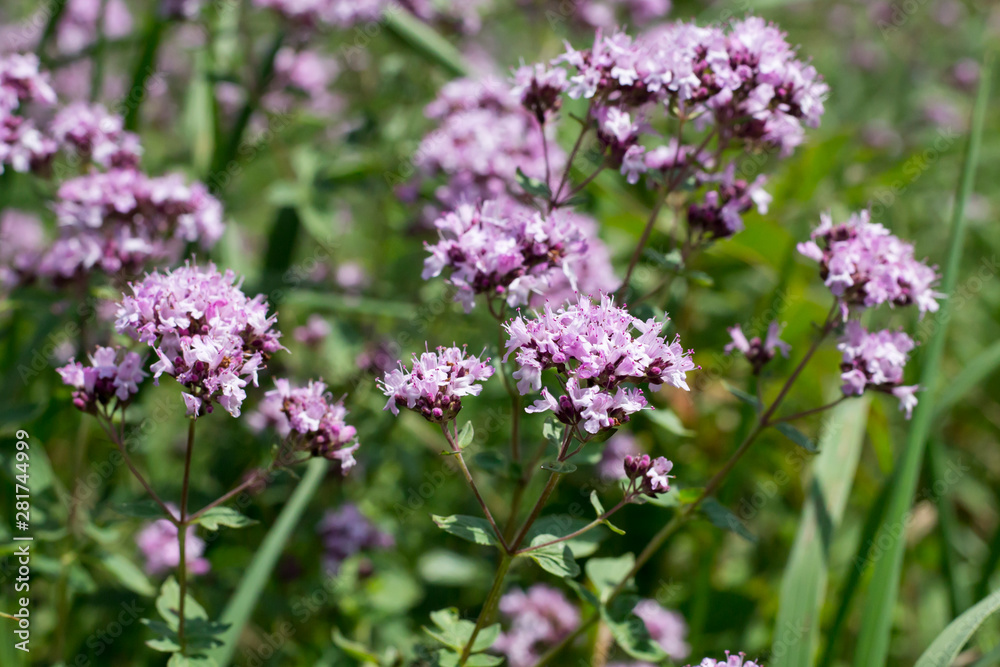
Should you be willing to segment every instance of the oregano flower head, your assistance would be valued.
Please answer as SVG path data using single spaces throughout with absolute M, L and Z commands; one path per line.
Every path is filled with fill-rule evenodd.
M 478 205 L 464 204 L 435 221 L 439 236 L 438 243 L 426 246 L 430 254 L 425 260 L 422 277 L 426 279 L 440 275 L 445 269 L 451 269 L 447 281 L 458 289 L 456 299 L 462 302 L 467 312 L 473 310 L 475 294 L 486 294 L 488 298 L 498 297 L 511 306 L 526 305 L 531 294 L 540 292 L 548 287 L 557 273 L 563 273 L 572 284 L 575 280 L 571 268 L 571 262 L 585 253 L 587 245 L 575 214 L 558 210 L 546 215 L 534 210 L 505 201 L 490 200 Z
M 901 240 L 880 224 L 871 222 L 869 212 L 864 210 L 850 216 L 846 222 L 834 224 L 829 213 L 821 214 L 821 224 L 812 232 L 810 241 L 798 244 L 797 248 L 800 253 L 820 264 L 820 275 L 833 294 L 850 306 L 859 307 L 872 307 L 885 303 L 895 306 L 916 305 L 922 314 L 939 310 L 938 299 L 944 296 L 932 289 L 938 278 L 934 268 L 914 258 L 914 245 Z
M 270 422 L 281 437 L 287 439 L 292 438 L 297 448 L 339 463 L 342 473 L 346 474 L 357 463 L 353 455 L 359 446 L 356 428 L 344 422 L 348 412 L 341 400 L 334 400 L 323 382 L 311 380 L 303 387 L 294 387 L 289 380 L 277 378 L 274 382 L 275 389 L 267 391 L 257 411 Z
M 217 402 L 234 417 L 238 418 L 248 382 L 257 385 L 259 373 L 273 353 L 284 348 L 279 344 L 280 332 L 273 328 L 277 315 L 270 315 L 263 294 L 250 299 L 241 290 L 241 281 L 230 269 L 221 274 L 212 263 L 203 268 L 188 264 L 183 267 L 163 273 L 154 271 L 138 282 L 130 284 L 132 295 L 125 295 L 117 313 L 116 328 L 118 332 L 152 347 L 159 360 L 150 367 L 156 379 L 164 374 L 172 376 L 186 389 L 183 396 L 189 416 L 198 416 L 212 411 L 212 405 Z
M 528 408 L 528 412 L 552 411 L 562 423 L 580 425 L 590 434 L 621 425 L 632 414 L 648 406 L 641 389 L 630 385 L 646 383 L 655 391 L 662 383 L 687 390 L 686 373 L 697 368 L 691 358 L 692 351 L 682 349 L 678 336 L 669 342 L 661 336 L 664 323 L 651 318 L 645 321 L 635 318 L 606 295 L 597 303 L 582 295 L 577 302 L 554 309 L 548 304 L 532 318 L 519 316 L 504 325 L 508 335 L 505 359 L 515 352 L 518 369 L 513 375 L 521 395 L 540 390 L 542 399 Z M 560 379 L 564 392 L 557 397 L 542 385 L 542 373 L 552 369 Z
M 489 379 L 495 371 L 488 358 L 481 360 L 477 356 L 468 355 L 463 347 L 439 347 L 435 352 L 427 351 L 418 356 L 413 354 L 412 367 L 408 370 L 400 362 L 400 367 L 386 373 L 377 384 L 389 398 L 384 408 L 398 416 L 400 407 L 417 411 L 429 421 L 442 424 L 453 420 L 461 409 L 461 398 L 465 396 L 477 396 L 482 390 L 482 383 Z
M 847 396 L 860 395 L 868 389 L 893 394 L 900 402 L 900 408 L 909 419 L 918 401 L 915 394 L 921 387 L 915 385 L 903 386 L 904 370 L 910 352 L 915 346 L 914 342 L 905 332 L 885 330 L 869 333 L 858 321 L 849 321 L 838 347 L 843 353 L 841 367 L 842 391 Z

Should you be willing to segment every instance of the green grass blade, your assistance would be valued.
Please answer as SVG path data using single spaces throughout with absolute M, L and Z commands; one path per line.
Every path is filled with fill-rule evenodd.
M 933 494 L 938 514 L 938 527 L 941 539 L 942 563 L 942 570 L 949 589 L 949 594 L 953 617 L 957 616 L 969 608 L 972 602 L 972 591 L 956 567 L 960 557 L 955 547 L 958 522 L 953 504 L 949 485 L 944 481 L 947 473 L 944 444 L 937 438 L 932 438 L 928 444 L 927 456 L 928 482 L 931 488 L 937 489 L 936 482 L 942 480 L 943 492 Z
M 885 479 L 876 499 L 871 506 L 862 529 L 855 556 L 852 560 L 847 579 L 838 594 L 839 604 L 834 620 L 825 636 L 826 647 L 819 663 L 820 667 L 830 667 L 843 644 L 841 637 L 855 595 L 859 589 L 866 568 L 869 551 L 882 520 L 891 490 L 894 486 L 895 475 L 891 475 Z
M 863 445 L 869 400 L 865 398 L 841 404 L 833 410 L 819 440 L 819 453 L 812 465 L 813 474 L 796 537 L 782 581 L 770 667 L 808 667 L 814 664 L 819 635 L 819 621 L 827 583 L 830 540 L 843 515 Z
M 975 605 L 955 620 L 938 636 L 921 656 L 914 667 L 949 667 L 962 648 L 984 621 L 1000 609 L 1000 589 Z
M 949 380 L 947 388 L 943 390 L 941 395 L 937 402 L 935 411 L 937 415 L 944 415 L 972 389 L 985 379 L 993 374 L 1000 366 L 1000 340 L 975 356 L 962 370 L 957 376 Z
M 854 667 L 878 667 L 885 665 L 888 654 L 893 615 L 899 591 L 905 543 L 900 532 L 891 528 L 905 524 L 905 516 L 912 504 L 927 440 L 935 414 L 935 391 L 937 387 L 951 308 L 950 302 L 946 299 L 937 319 L 938 324 L 924 352 L 920 384 L 925 390 L 915 411 L 898 467 L 898 481 L 890 497 L 883 528 L 890 544 L 876 563 L 854 658 Z M 971 194 L 978 160 L 992 72 L 992 52 L 984 63 L 951 224 L 950 243 L 941 290 L 946 294 L 953 293 L 959 272 L 966 230 L 965 209 Z
M 329 467 L 329 462 L 321 457 L 310 461 L 304 475 L 271 529 L 265 537 L 219 620 L 231 626 L 221 636 L 223 644 L 206 652 L 222 667 L 227 666 L 234 655 L 239 638 L 255 607 L 287 542 L 311 499 L 319 487 Z
M 416 51 L 450 71 L 454 76 L 467 76 L 469 72 L 462 54 L 449 42 L 432 28 L 395 4 L 384 14 L 383 19 L 388 30 Z
M 989 582 L 1000 561 L 1000 527 L 998 527 L 993 536 L 989 544 L 987 557 L 984 562 L 981 569 L 979 581 L 976 587 L 976 597 L 983 598 L 989 590 Z

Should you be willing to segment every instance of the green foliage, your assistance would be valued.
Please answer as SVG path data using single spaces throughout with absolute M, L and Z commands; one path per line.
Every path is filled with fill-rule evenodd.
M 431 515 L 432 522 L 444 531 L 476 544 L 491 546 L 499 546 L 495 533 L 487 520 L 475 517 L 461 515 L 447 516 Z

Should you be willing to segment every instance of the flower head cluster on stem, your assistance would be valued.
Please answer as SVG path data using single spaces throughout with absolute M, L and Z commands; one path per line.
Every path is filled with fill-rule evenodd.
M 724 350 L 728 355 L 736 351 L 742 353 L 752 366 L 754 374 L 759 374 L 763 367 L 775 357 L 776 350 L 780 352 L 787 359 L 791 346 L 780 338 L 784 325 L 772 320 L 768 327 L 766 335 L 762 341 L 760 337 L 754 337 L 748 340 L 738 324 L 728 329 L 732 342 L 725 346 Z
M 627 421 L 630 415 L 648 406 L 641 388 L 624 386 L 648 383 L 653 391 L 666 384 L 687 390 L 686 373 L 696 368 L 689 351 L 682 348 L 678 336 L 669 342 L 660 336 L 664 323 L 651 319 L 642 321 L 615 305 L 612 297 L 602 296 L 598 304 L 587 297 L 580 297 L 578 302 L 555 309 L 548 305 L 533 318 L 517 317 L 504 325 L 508 335 L 505 360 L 515 352 L 518 370 L 514 372 L 519 392 L 523 395 L 540 390 L 543 398 L 528 408 L 528 412 L 552 411 L 561 422 L 573 426 L 580 425 L 589 435 L 614 428 Z M 542 385 L 542 373 L 547 370 L 555 370 L 563 392 L 558 397 Z
M 932 289 L 938 278 L 935 269 L 914 258 L 914 245 L 901 240 L 880 224 L 871 222 L 869 212 L 865 210 L 850 216 L 846 222 L 835 224 L 828 213 L 821 216 L 821 222 L 811 235 L 811 240 L 798 245 L 798 252 L 819 263 L 821 277 L 834 295 L 842 299 L 845 304 L 857 308 L 869 308 L 885 303 L 895 306 L 916 305 L 921 313 L 938 311 L 938 299 L 943 296 Z
M 764 667 L 763 664 L 750 660 L 745 660 L 745 654 L 741 652 L 737 654 L 732 654 L 726 650 L 726 657 L 722 660 L 718 660 L 711 658 L 705 658 L 695 667 Z M 690 664 L 686 667 L 692 667 Z
M 444 424 L 454 420 L 461 408 L 461 398 L 465 396 L 477 396 L 482 390 L 482 383 L 489 379 L 495 371 L 488 358 L 481 360 L 476 356 L 468 355 L 463 347 L 439 347 L 435 352 L 427 351 L 418 356 L 414 353 L 411 369 L 407 370 L 401 362 L 399 368 L 386 373 L 378 383 L 384 394 L 389 397 L 384 409 L 398 416 L 400 407 L 415 411 L 431 422 Z
M 69 363 L 57 370 L 64 383 L 73 388 L 73 402 L 76 407 L 84 412 L 95 413 L 99 405 L 106 406 L 114 400 L 121 405 L 125 405 L 138 390 L 138 385 L 149 374 L 143 370 L 143 361 L 138 353 L 124 351 L 117 347 L 98 347 L 89 356 L 89 366 L 71 359 Z
M 188 414 L 196 417 L 212 411 L 213 404 L 218 403 L 235 418 L 239 416 L 248 381 L 257 386 L 258 375 L 274 352 L 284 349 L 279 342 L 280 333 L 273 328 L 277 316 L 268 314 L 268 306 L 262 294 L 250 299 L 240 289 L 241 282 L 232 271 L 219 272 L 213 264 L 202 267 L 188 265 L 165 273 L 152 272 L 139 282 L 131 284 L 132 295 L 125 295 L 117 311 L 116 330 L 152 347 L 158 358 L 151 368 L 156 379 L 164 374 L 172 376 L 187 389 L 183 395 Z
M 849 321 L 837 348 L 843 352 L 841 367 L 842 390 L 845 396 L 861 395 L 867 389 L 889 393 L 899 399 L 901 409 L 909 419 L 917 403 L 916 392 L 921 388 L 917 385 L 903 386 L 903 372 L 910 352 L 915 346 L 914 342 L 905 332 L 885 330 L 869 333 L 858 321 Z
M 576 277 L 571 273 L 572 260 L 583 256 L 587 248 L 583 233 L 576 223 L 576 215 L 559 210 L 546 214 L 502 200 L 491 200 L 477 205 L 462 204 L 454 211 L 445 214 L 435 222 L 439 235 L 438 242 L 427 247 L 430 254 L 425 260 L 422 277 L 426 279 L 440 275 L 447 268 L 451 270 L 448 282 L 458 289 L 456 299 L 462 302 L 467 312 L 473 310 L 475 294 L 485 294 L 488 299 L 501 298 L 511 307 L 527 304 L 531 294 L 541 292 L 551 284 L 554 274 L 561 273 L 573 284 Z
M 344 421 L 348 413 L 341 400 L 334 401 L 324 382 L 311 380 L 303 387 L 294 387 L 288 379 L 274 379 L 275 389 L 266 392 L 257 412 L 273 425 L 279 436 L 292 443 L 293 449 L 306 451 L 315 456 L 320 456 L 339 463 L 342 473 L 346 474 L 357 463 L 353 455 L 359 446 L 356 429 Z

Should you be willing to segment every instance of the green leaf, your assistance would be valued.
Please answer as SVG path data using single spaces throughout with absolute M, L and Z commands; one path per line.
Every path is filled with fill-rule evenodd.
M 436 628 L 423 628 L 426 633 L 449 648 L 461 651 L 468 642 L 475 628 L 475 623 L 469 620 L 461 619 L 457 608 L 448 608 L 431 612 L 430 616 Z M 501 629 L 500 624 L 494 624 L 480 629 L 471 648 L 472 654 L 484 651 L 493 645 L 500 633 Z
M 144 572 L 129 559 L 121 554 L 108 553 L 101 556 L 100 561 L 106 571 L 114 577 L 126 588 L 140 595 L 152 597 L 157 591 Z
M 692 270 L 685 274 L 688 280 L 700 286 L 707 287 L 711 287 L 715 285 L 713 277 L 704 271 Z
M 544 438 L 550 446 L 551 446 L 558 452 L 562 442 L 565 427 L 555 420 L 550 418 L 545 421 L 542 432 Z
M 936 326 L 928 343 L 923 346 L 922 369 L 919 385 L 925 389 L 915 410 L 907 432 L 907 440 L 897 463 L 898 477 L 891 494 L 882 527 L 889 535 L 896 526 L 905 525 L 918 484 L 925 445 L 934 421 L 936 404 L 935 388 L 940 386 L 939 381 L 953 303 L 953 299 L 945 299 L 935 320 Z M 855 667 L 886 664 L 900 583 L 906 540 L 894 537 L 890 542 L 875 566 L 861 623 L 854 659 Z M 992 77 L 993 58 L 988 56 L 982 66 L 968 143 L 956 193 L 951 226 L 949 248 L 940 290 L 947 295 L 953 294 L 963 264 L 962 255 L 966 233 L 965 209 L 972 193 L 982 139 L 984 122 L 988 111 L 989 89 Z
M 519 186 L 527 193 L 545 200 L 550 200 L 552 196 L 550 188 L 543 182 L 539 180 L 531 178 L 524 174 L 519 166 L 516 171 L 516 179 Z
M 600 607 L 600 601 L 595 594 L 576 581 L 572 580 L 565 580 L 565 582 L 577 595 L 581 600 L 588 603 L 596 609 Z
M 985 621 L 1000 609 L 1000 589 L 979 602 L 949 624 L 942 633 L 938 635 L 918 660 L 914 667 L 949 667 L 957 656 L 962 648 Z
M 332 639 L 335 645 L 343 651 L 350 657 L 366 663 L 370 663 L 379 664 L 379 657 L 373 653 L 363 644 L 349 639 L 344 636 L 338 628 L 334 628 L 332 634 Z
M 791 642 L 789 633 L 782 631 L 775 634 L 769 667 L 811 667 L 815 662 L 820 632 L 820 615 L 827 586 L 831 537 L 842 518 L 863 446 L 868 412 L 869 397 L 862 398 L 835 407 L 821 434 L 821 451 L 813 463 L 813 471 L 796 537 L 781 582 L 776 628 L 796 628 L 795 639 Z
M 534 524 L 528 534 L 529 543 L 539 544 L 576 532 L 591 523 L 585 520 L 562 514 L 555 514 L 541 517 Z M 570 548 L 574 557 L 581 558 L 589 556 L 597 550 L 600 543 L 607 535 L 600 527 L 596 527 L 565 542 Z M 541 535 L 549 535 L 549 540 L 534 540 Z
M 757 537 L 748 530 L 739 518 L 734 515 L 730 510 L 722 505 L 714 497 L 708 497 L 700 504 L 700 510 L 715 526 L 732 532 L 755 544 L 757 543 Z
M 431 549 L 420 556 L 417 565 L 417 570 L 424 581 L 435 585 L 461 588 L 475 586 L 481 583 L 488 583 L 490 579 L 490 571 L 488 565 L 480 558 L 471 558 L 455 552 L 443 549 Z
M 218 506 L 210 509 L 198 518 L 194 523 L 197 523 L 212 531 L 218 530 L 220 526 L 232 528 L 240 528 L 250 526 L 259 522 L 250 519 L 237 511 L 231 508 L 223 506 Z
M 477 544 L 491 546 L 498 546 L 498 542 L 492 527 L 486 519 L 462 515 L 443 516 L 431 515 L 432 521 L 443 530 L 458 537 Z
M 181 650 L 181 646 L 174 640 L 163 637 L 149 640 L 145 642 L 147 646 L 158 652 L 170 653 L 174 653 Z
M 563 461 L 552 461 L 541 464 L 540 469 L 560 474 L 568 474 L 573 472 L 578 468 L 575 464 Z
M 175 653 L 167 663 L 167 667 L 217 667 L 218 663 L 214 659 L 203 656 L 185 656 L 179 653 Z
M 484 653 L 469 655 L 465 663 L 466 667 L 493 667 L 503 664 L 505 658 Z M 460 653 L 451 651 L 443 648 L 438 654 L 437 659 L 437 663 L 438 667 L 457 667 L 460 659 Z
M 666 654 L 660 646 L 652 640 L 644 622 L 633 611 L 639 600 L 638 596 L 626 595 L 615 598 L 609 605 L 601 607 L 601 616 L 609 628 L 616 642 L 630 656 L 638 660 L 658 663 L 666 658 Z
M 457 438 L 456 443 L 459 449 L 463 450 L 472 443 L 474 436 L 474 429 L 471 421 L 468 421 L 463 427 Z
M 592 558 L 587 561 L 585 568 L 587 576 L 597 591 L 601 601 L 606 601 L 608 595 L 631 570 L 636 562 L 633 553 L 627 553 L 619 557 Z
M 694 431 L 686 428 L 676 413 L 668 408 L 657 408 L 657 409 L 649 411 L 646 414 L 651 421 L 665 430 L 669 433 L 681 437 L 690 437 L 694 435 Z
M 113 510 L 119 514 L 129 517 L 145 519 L 163 519 L 167 518 L 159 504 L 152 500 L 144 500 L 129 503 L 125 503 L 113 506 Z
M 727 390 L 737 398 L 743 402 L 753 407 L 756 412 L 760 413 L 762 409 L 762 406 L 759 400 L 755 397 L 737 388 L 733 387 L 727 383 L 724 383 Z
M 526 554 L 547 572 L 563 578 L 574 578 L 580 574 L 580 568 L 574 558 L 573 553 L 568 543 L 563 542 L 550 545 L 530 552 Z M 532 546 L 549 542 L 558 538 L 553 535 L 541 534 L 531 541 Z
M 249 566 L 245 571 L 235 592 L 224 609 L 221 619 L 228 626 L 221 636 L 222 644 L 206 652 L 221 665 L 228 665 L 235 652 L 238 640 L 256 605 L 264 588 L 272 579 L 271 574 L 287 542 L 311 499 L 324 479 L 330 462 L 322 458 L 314 458 L 308 464 L 304 475 L 256 552 Z
M 816 453 L 819 451 L 814 442 L 797 428 L 789 423 L 780 422 L 774 424 L 774 428 L 798 445 L 810 453 Z
M 174 577 L 170 576 L 162 585 L 155 603 L 157 610 L 170 629 L 176 631 L 179 625 L 179 614 L 180 586 Z M 196 619 L 208 620 L 207 612 L 188 594 L 185 598 L 185 622 Z
M 597 514 L 598 518 L 604 514 L 605 510 L 597 494 L 596 490 L 592 490 L 590 496 L 591 503 Z M 601 522 L 615 533 L 621 535 L 625 535 L 625 531 L 613 525 L 609 520 L 606 519 Z
M 406 11 L 401 11 L 397 7 L 384 13 L 382 19 L 388 30 L 397 36 L 417 52 L 446 68 L 452 74 L 456 76 L 469 76 L 469 70 L 465 64 L 466 60 L 462 54 L 446 39 L 437 32 L 429 25 L 419 20 L 413 15 Z
M 683 257 L 679 249 L 675 249 L 666 254 L 660 252 L 646 247 L 643 252 L 644 257 L 650 260 L 654 263 L 672 273 L 680 273 L 684 267 Z

